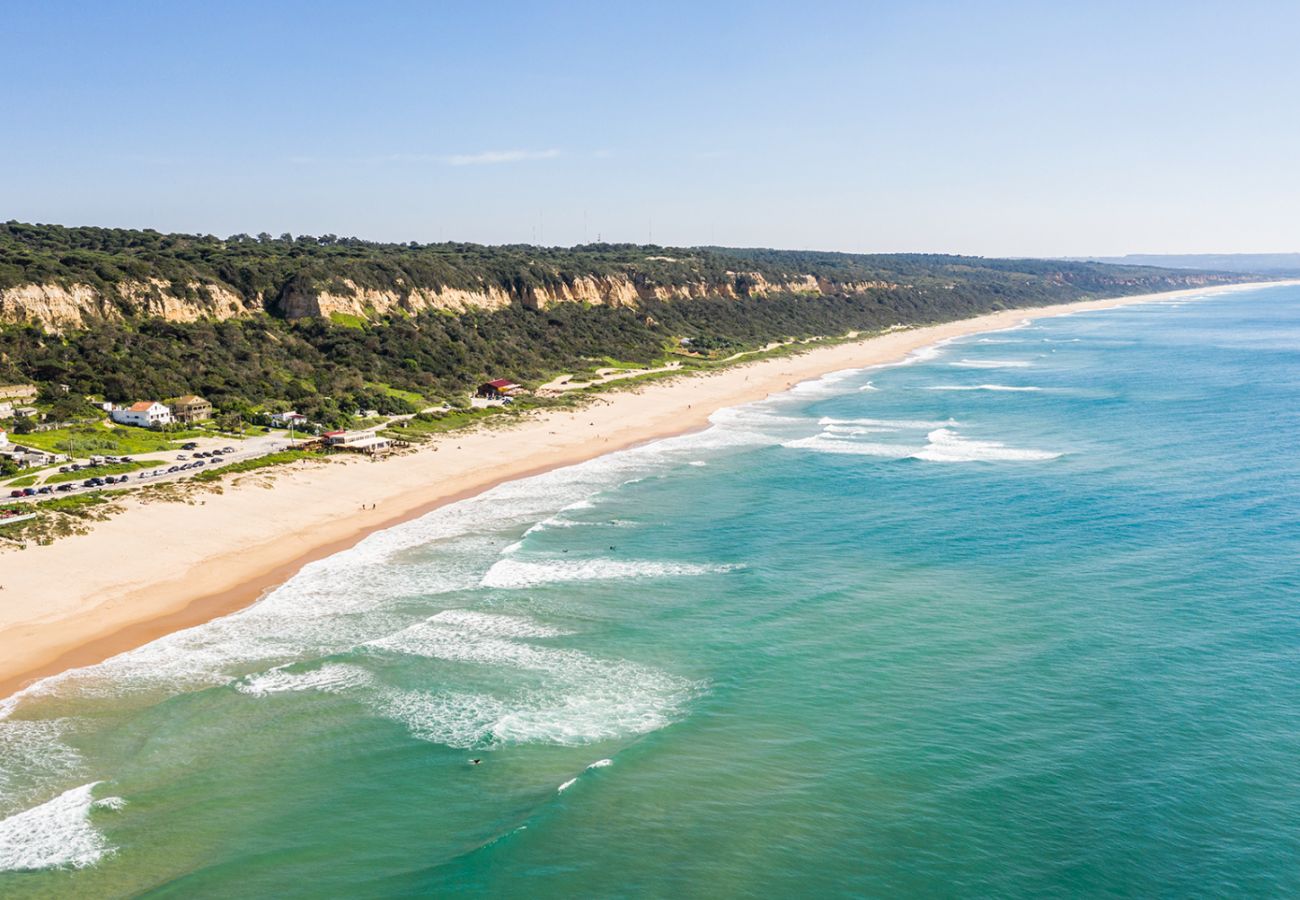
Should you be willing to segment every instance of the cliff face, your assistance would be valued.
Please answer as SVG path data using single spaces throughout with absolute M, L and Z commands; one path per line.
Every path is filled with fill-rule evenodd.
M 321 287 L 288 287 L 278 296 L 247 300 L 223 284 L 189 283 L 183 289 L 160 279 L 124 282 L 105 292 L 87 284 L 28 284 L 0 291 L 0 324 L 32 324 L 57 333 L 98 321 L 156 317 L 172 321 L 221 320 L 266 310 L 291 319 L 340 315 L 371 319 L 396 314 L 414 314 L 434 310 L 457 313 L 475 309 L 494 310 L 516 303 L 540 310 L 565 302 L 633 308 L 640 300 L 685 300 L 716 297 L 735 299 L 785 293 L 816 295 L 865 292 L 898 286 L 887 282 L 835 282 L 809 275 L 774 283 L 755 272 L 730 272 L 720 280 L 657 284 L 629 275 L 581 275 L 556 278 L 552 284 L 509 289 L 486 284 L 477 289 L 408 287 L 399 283 L 398 289 L 374 289 L 343 278 Z
M 221 285 L 190 283 L 180 295 L 168 282 L 156 278 L 145 281 L 122 282 L 112 292 L 103 292 L 90 285 L 26 284 L 0 291 L 0 324 L 31 324 L 55 332 L 83 326 L 93 321 L 156 317 L 174 321 L 193 321 L 204 318 L 223 319 L 247 313 L 251 309 L 238 294 Z

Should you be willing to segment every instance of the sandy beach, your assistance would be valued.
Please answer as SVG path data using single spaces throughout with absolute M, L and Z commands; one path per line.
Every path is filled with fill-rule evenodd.
M 201 495 L 194 504 L 126 502 L 127 512 L 95 525 L 91 533 L 0 556 L 0 696 L 6 696 L 34 679 L 101 660 L 164 634 L 208 620 L 250 604 L 307 563 L 351 546 L 364 536 L 499 484 L 652 440 L 704 427 L 715 410 L 757 400 L 831 371 L 890 363 L 935 342 L 1053 315 L 1258 286 L 1237 285 L 1002 312 L 940 325 L 895 331 L 855 342 L 817 348 L 796 356 L 760 359 L 712 373 L 650 383 L 636 390 L 610 393 L 584 409 L 539 413 L 513 427 L 447 435 L 413 453 L 380 461 L 351 457 L 285 467 L 226 480 L 223 492 Z

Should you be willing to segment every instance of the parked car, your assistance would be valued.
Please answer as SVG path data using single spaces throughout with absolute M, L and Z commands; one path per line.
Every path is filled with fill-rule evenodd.
M 37 494 L 51 494 L 54 490 L 52 486 L 47 485 L 41 487 L 37 489 Z
M 67 492 L 73 490 L 76 486 L 72 483 L 64 483 L 57 486 L 56 490 L 59 492 Z
M 87 479 L 81 483 L 83 487 L 95 487 L 95 479 Z
M 186 460 L 189 458 L 187 454 L 183 453 L 177 455 L 176 460 Z
M 233 447 L 228 446 L 221 449 L 223 453 L 231 453 L 235 452 Z
M 69 466 L 70 471 L 75 472 L 80 471 L 83 467 L 79 464 L 73 464 Z
M 24 496 L 36 496 L 36 491 L 32 488 L 24 488 L 22 492 Z
M 167 473 L 174 473 L 180 470 L 179 466 L 174 465 L 166 469 Z
M 58 471 L 62 474 L 70 472 L 69 466 L 61 466 Z
M 206 460 L 201 460 L 194 463 L 195 467 L 198 467 L 203 466 L 206 464 Z
M 186 450 L 193 450 L 197 449 L 197 443 L 192 442 L 188 442 L 181 445 L 181 449 Z
M 12 498 L 20 498 L 24 496 L 23 490 L 19 489 L 11 491 L 10 496 Z

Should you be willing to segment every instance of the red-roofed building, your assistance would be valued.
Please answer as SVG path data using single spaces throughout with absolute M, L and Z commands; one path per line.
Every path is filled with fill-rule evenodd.
M 476 392 L 476 396 L 496 399 L 510 396 L 522 390 L 521 386 L 507 379 L 498 379 L 481 384 Z

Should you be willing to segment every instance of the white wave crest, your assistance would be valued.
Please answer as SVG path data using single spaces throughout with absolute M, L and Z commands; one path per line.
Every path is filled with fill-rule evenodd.
M 1058 458 L 1062 455 L 1057 452 L 1012 448 L 998 442 L 973 440 L 963 437 L 952 429 L 939 429 L 928 434 L 928 445 L 912 455 L 917 459 L 938 462 L 1011 461 L 1044 461 Z
M 530 562 L 513 559 L 503 559 L 494 564 L 483 577 L 481 583 L 483 587 L 510 589 L 528 587 L 559 582 L 695 576 L 732 571 L 736 566 L 659 562 L 644 560 L 617 560 L 601 558 L 581 561 L 564 561 Z
M 0 871 L 28 871 L 59 867 L 83 868 L 92 865 L 113 849 L 90 822 L 91 808 L 120 809 L 125 802 L 119 797 L 106 798 L 96 803 L 92 791 L 100 782 L 92 782 L 69 790 L 40 805 L 0 821 Z
M 959 424 L 951 419 L 942 421 L 865 418 L 846 418 L 822 417 L 817 423 L 823 426 L 847 426 L 888 428 L 898 430 L 921 430 L 938 428 Z
M 964 359 L 950 363 L 953 367 L 981 369 L 1027 368 L 1031 366 L 1031 362 L 1020 360 L 975 360 Z
M 252 696 L 266 696 L 272 694 L 314 690 L 329 693 L 338 693 L 370 683 L 373 679 L 369 672 L 361 667 L 340 663 L 330 663 L 313 670 L 302 672 L 291 672 L 279 667 L 258 675 L 251 676 L 236 684 L 236 689 Z
M 1042 387 L 1032 386 L 1014 386 L 994 384 L 981 384 L 979 385 L 946 385 L 932 386 L 926 389 L 934 391 L 980 391 L 1003 392 L 1034 392 L 1041 391 Z
M 900 445 L 857 441 L 840 438 L 833 435 L 821 434 L 815 436 L 784 442 L 782 446 L 791 449 L 799 449 L 822 453 L 849 455 L 860 455 L 894 459 L 902 459 L 912 455 L 914 448 Z

